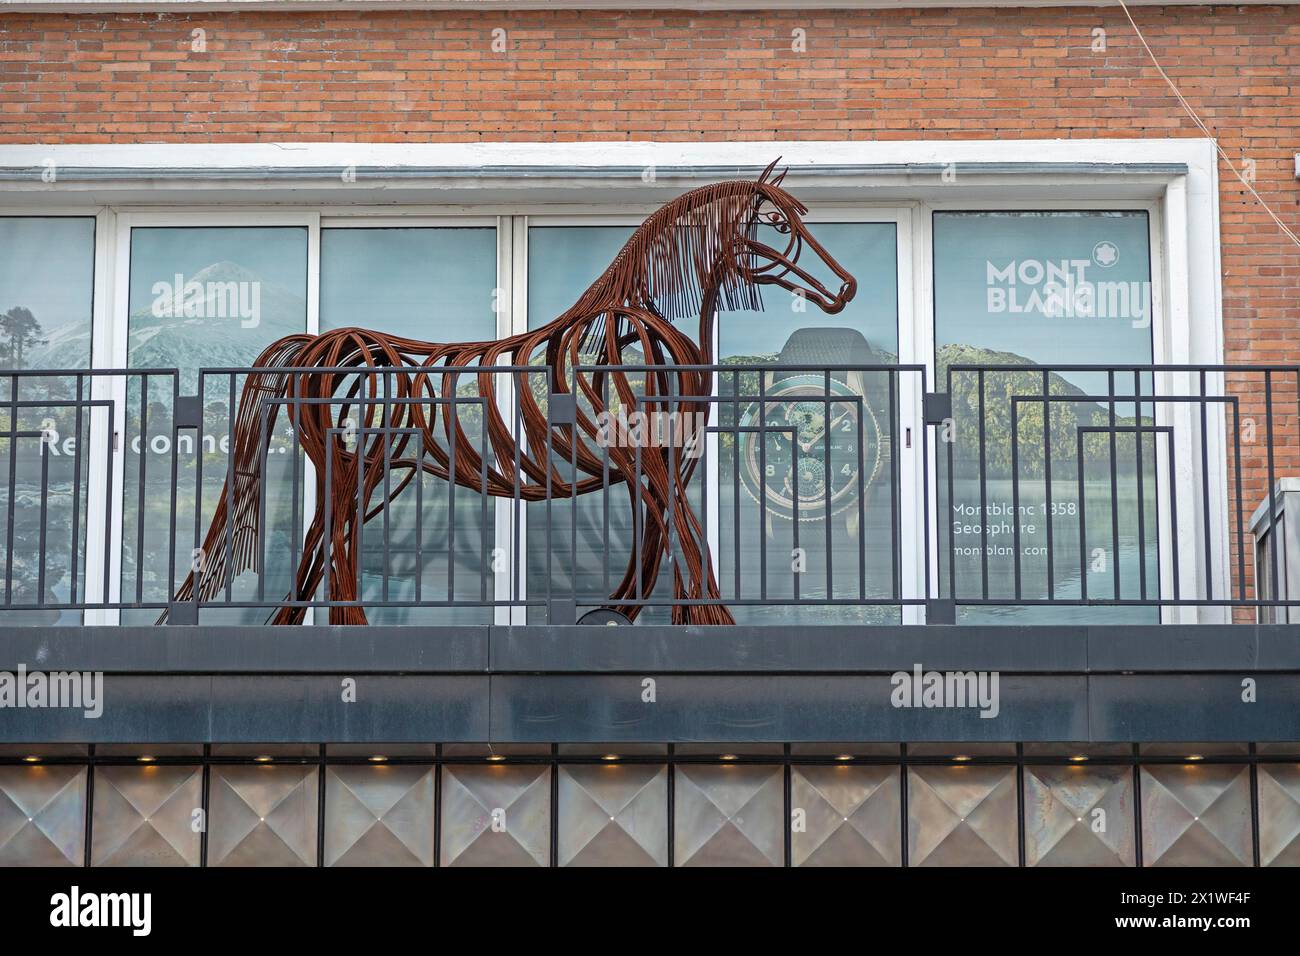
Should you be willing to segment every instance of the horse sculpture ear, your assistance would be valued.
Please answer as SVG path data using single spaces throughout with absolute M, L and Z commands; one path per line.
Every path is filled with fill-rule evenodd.
M 763 184 L 767 182 L 769 177 L 773 172 L 781 157 L 777 156 L 764 170 L 757 181 L 759 184 Z
M 782 183 L 788 172 L 788 167 L 782 170 L 782 172 L 773 179 L 770 184 L 775 187 L 779 187 Z

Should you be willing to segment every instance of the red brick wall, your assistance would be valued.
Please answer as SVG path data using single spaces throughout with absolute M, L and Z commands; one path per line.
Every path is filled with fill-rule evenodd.
M 80 15 L 0 13 L 0 142 L 361 141 L 840 139 L 886 139 L 1198 135 L 1149 63 L 1118 9 L 1038 9 L 709 13 L 559 11 L 506 13 L 391 12 Z M 1233 158 L 1254 159 L 1259 191 L 1296 225 L 1299 196 L 1292 158 L 1300 148 L 1300 6 L 1139 8 L 1134 12 L 1158 55 Z M 1230 359 L 1300 361 L 1300 310 L 1296 295 L 1300 255 L 1221 169 L 1225 299 Z M 792 53 L 792 30 L 806 30 L 807 53 Z M 206 30 L 207 52 L 191 51 L 193 30 Z M 1106 52 L 1093 52 L 1093 29 L 1106 30 Z M 505 52 L 493 52 L 493 29 L 506 30 Z
M 709 13 L 555 11 L 518 13 L 390 12 L 84 15 L 0 14 L 0 142 L 360 141 L 846 139 L 1199 136 L 1159 78 L 1119 9 L 1043 9 Z M 1300 189 L 1293 174 L 1293 155 L 1300 150 L 1300 7 L 1138 8 L 1134 13 L 1161 60 L 1235 160 L 1253 160 L 1259 190 L 1297 230 Z M 1225 168 L 1220 171 L 1227 360 L 1300 363 L 1300 250 L 1284 238 Z M 1246 461 L 1250 501 L 1258 500 L 1260 461 Z M 206 52 L 191 51 L 192 30 L 206 30 Z M 791 51 L 794 30 L 806 30 L 806 53 Z M 493 30 L 505 29 L 505 52 L 493 51 Z M 1106 31 L 1106 51 L 1091 49 L 1098 26 Z M 1294 433 L 1296 420 L 1278 422 Z

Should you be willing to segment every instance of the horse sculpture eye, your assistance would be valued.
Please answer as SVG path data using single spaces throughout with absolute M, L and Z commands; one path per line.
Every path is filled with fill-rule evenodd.
M 767 225 L 773 228 L 779 233 L 784 235 L 790 233 L 790 225 L 788 220 L 783 213 L 777 210 L 773 210 L 765 213 L 763 217 Z

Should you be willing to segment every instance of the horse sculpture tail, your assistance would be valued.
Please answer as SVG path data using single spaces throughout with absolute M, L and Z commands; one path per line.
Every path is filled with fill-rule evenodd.
M 278 403 L 263 406 L 264 400 L 287 397 L 294 373 L 285 370 L 294 367 L 304 347 L 315 338 L 309 335 L 294 335 L 277 340 L 255 360 L 241 390 L 233 427 L 234 447 L 230 449 L 230 467 L 194 569 L 190 571 L 172 599 L 174 604 L 194 600 L 196 572 L 201 571 L 200 600 L 212 600 L 242 572 L 257 568 L 259 558 L 258 539 L 259 497 L 262 487 L 261 465 L 264 451 L 272 436 L 279 409 Z M 164 611 L 156 623 L 166 623 L 169 611 Z

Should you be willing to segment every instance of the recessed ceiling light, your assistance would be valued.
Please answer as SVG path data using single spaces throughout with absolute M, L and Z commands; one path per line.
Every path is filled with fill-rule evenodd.
M 139 755 L 136 760 L 141 763 L 151 763 L 155 762 L 157 758 L 151 755 Z
M 610 753 L 603 755 L 602 760 L 609 762 L 616 761 L 620 759 L 619 755 Z
M 499 762 L 504 761 L 505 757 L 499 754 L 490 754 L 485 758 L 491 762 Z
M 720 759 L 723 761 L 735 761 L 738 757 L 734 754 L 729 753 L 720 755 Z
M 1204 756 L 1200 754 L 1189 754 L 1186 758 L 1188 761 L 1195 762 L 1204 760 Z
M 840 754 L 835 757 L 835 760 L 840 761 L 848 761 L 852 759 L 852 754 Z
M 254 758 L 254 762 L 261 763 L 267 763 L 271 761 L 272 757 L 268 755 L 259 755 Z
M 1090 758 L 1086 755 L 1074 755 L 1069 758 L 1070 762 L 1077 763 L 1085 762 Z
M 35 755 L 28 755 L 23 758 L 24 762 L 31 763 L 36 763 L 40 762 L 41 758 Z
M 954 762 L 969 762 L 972 758 L 968 755 L 956 755 L 952 758 Z
M 383 763 L 388 761 L 388 757 L 384 755 L 373 755 L 368 758 L 368 760 L 373 763 Z

